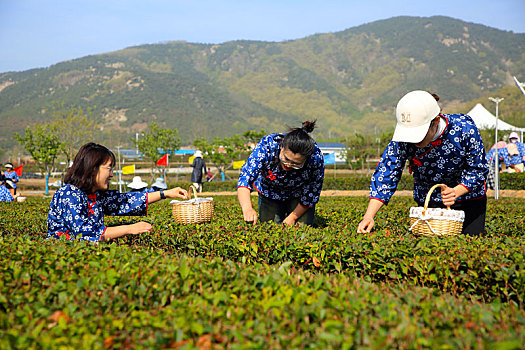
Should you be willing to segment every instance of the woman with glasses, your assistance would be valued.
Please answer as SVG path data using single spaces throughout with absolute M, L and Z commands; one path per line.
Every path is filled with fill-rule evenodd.
M 104 146 L 93 143 L 89 143 L 81 147 L 75 158 L 64 179 L 65 185 L 58 189 L 52 199 L 47 221 L 48 227 L 47 238 L 59 238 L 63 237 L 68 240 L 78 239 L 96 242 L 113 239 L 130 234 L 134 235 L 149 232 L 152 228 L 151 224 L 142 221 L 134 224 L 109 227 L 104 225 L 104 215 L 146 215 L 148 204 L 167 198 L 187 198 L 188 192 L 178 187 L 164 191 L 150 192 L 131 192 L 121 193 L 115 190 L 108 190 L 110 181 L 113 176 L 113 169 L 115 162 L 115 155 Z
M 381 207 L 387 204 L 394 193 L 403 171 L 406 162 L 409 161 L 409 172 L 414 176 L 414 199 L 421 207 L 431 187 L 436 184 L 445 184 L 447 188 L 432 192 L 429 207 L 444 207 L 449 206 L 453 209 L 465 211 L 465 217 L 462 234 L 478 235 L 484 231 L 486 207 L 487 203 L 485 180 L 488 172 L 488 167 L 483 143 L 479 131 L 470 116 L 461 114 L 442 114 L 438 104 L 439 96 L 418 90 L 407 93 L 398 103 L 396 109 L 397 125 L 392 139 L 385 150 L 372 177 L 369 204 L 367 210 L 357 228 L 357 233 L 369 233 L 374 226 L 374 217 Z
M 263 222 L 271 220 L 291 226 L 298 222 L 310 225 L 314 224 L 315 206 L 319 199 L 324 177 L 324 165 L 322 153 L 313 139 L 309 134 L 314 130 L 316 121 L 304 121 L 301 128 L 291 128 L 287 134 L 269 134 L 262 138 L 250 155 L 242 168 L 237 185 L 237 192 L 244 220 L 256 224 L 258 219 Z M 250 194 L 254 188 L 259 194 L 259 212 L 255 211 L 252 206 Z

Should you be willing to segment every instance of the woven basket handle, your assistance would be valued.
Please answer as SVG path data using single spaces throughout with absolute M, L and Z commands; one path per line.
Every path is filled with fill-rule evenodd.
M 196 190 L 195 186 L 191 185 L 190 184 L 188 192 L 188 196 L 187 199 L 190 200 L 191 198 L 191 194 L 193 191 L 194 198 L 197 199 L 197 188 Z
M 429 200 L 430 202 L 431 195 L 433 192 L 437 187 L 445 188 L 448 187 L 444 184 L 435 184 L 437 185 L 432 186 L 427 195 L 425 200 L 423 213 L 426 212 L 428 206 Z M 447 209 L 450 210 L 450 206 L 447 206 Z

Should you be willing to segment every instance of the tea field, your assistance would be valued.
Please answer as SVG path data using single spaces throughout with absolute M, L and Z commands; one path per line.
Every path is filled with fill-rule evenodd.
M 368 199 L 353 197 L 323 197 L 317 208 L 316 227 L 285 228 L 273 223 L 250 225 L 244 223 L 235 196 L 214 198 L 216 213 L 212 223 L 197 225 L 179 225 L 173 222 L 169 202 L 151 204 L 147 217 L 106 217 L 107 225 L 122 224 L 144 220 L 154 224 L 153 232 L 99 245 L 44 239 L 49 199 L 31 198 L 25 203 L 0 203 L 0 349 L 114 349 L 137 348 L 218 349 L 373 349 L 380 348 L 413 349 L 522 349 L 525 342 L 525 241 L 524 237 L 525 207 L 523 199 L 488 200 L 487 227 L 488 235 L 481 237 L 419 238 L 408 234 L 408 211 L 413 202 L 411 198 L 395 197 L 377 217 L 376 233 L 368 235 L 356 234 L 356 228 L 367 205 Z

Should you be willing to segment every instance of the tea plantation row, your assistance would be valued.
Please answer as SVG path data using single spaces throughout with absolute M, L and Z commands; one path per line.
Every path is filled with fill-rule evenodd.
M 244 264 L 218 258 L 210 259 L 196 258 L 149 249 L 136 249 L 126 246 L 44 241 L 22 236 L 4 236 L 0 241 L 0 348 L 73 348 L 82 349 L 105 348 L 229 348 L 234 349 L 257 348 L 419 348 L 484 348 L 492 345 L 507 349 L 518 348 L 525 342 L 525 311 L 515 305 L 500 303 L 485 304 L 451 296 L 431 288 L 411 287 L 403 283 L 398 285 L 374 284 L 343 274 L 315 274 L 296 268 L 289 262 L 273 266 L 262 264 Z
M 371 175 L 359 174 L 350 174 L 349 176 L 333 178 L 328 173 L 325 177 L 323 187 L 324 190 L 369 190 L 370 186 L 370 179 Z M 525 190 L 525 173 L 500 173 L 500 189 L 505 190 Z M 236 191 L 237 180 L 233 181 L 216 181 L 204 183 L 204 191 L 212 192 L 225 191 Z M 413 190 L 414 179 L 412 175 L 404 174 L 401 179 L 397 188 L 399 190 Z M 184 188 L 188 188 L 191 182 L 177 182 L 169 181 L 170 187 L 179 186 Z
M 522 229 L 525 219 L 523 200 L 489 201 L 487 224 L 489 235 L 482 237 L 418 238 L 408 235 L 408 208 L 413 204 L 409 198 L 395 198 L 378 217 L 376 234 L 356 235 L 356 227 L 366 207 L 366 198 L 321 198 L 315 228 L 286 228 L 270 223 L 253 226 L 244 224 L 235 197 L 215 197 L 216 214 L 213 223 L 194 226 L 178 225 L 172 221 L 169 203 L 153 204 L 146 218 L 106 218 L 108 224 L 129 223 L 144 219 L 155 226 L 151 233 L 121 240 L 116 243 L 95 245 L 78 242 L 46 241 L 44 237 L 49 200 L 32 198 L 27 203 L 0 203 L 0 348 L 56 347 L 67 346 L 80 348 L 107 347 L 185 347 L 252 348 L 353 348 L 360 347 L 427 348 L 484 348 L 491 344 L 504 348 L 519 348 L 525 338 L 525 267 Z

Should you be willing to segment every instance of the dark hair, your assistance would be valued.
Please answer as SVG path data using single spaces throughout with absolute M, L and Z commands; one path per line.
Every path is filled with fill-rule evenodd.
M 308 157 L 314 152 L 315 148 L 315 143 L 313 139 L 309 134 L 315 129 L 316 120 L 312 121 L 307 121 L 303 122 L 301 128 L 290 128 L 289 132 L 282 138 L 281 145 L 283 149 L 288 149 L 294 153 L 298 153 L 306 157 Z
M 434 98 L 436 101 L 437 102 L 438 102 L 440 98 L 437 94 L 429 92 Z M 430 127 L 431 128 L 437 123 L 438 123 L 440 122 L 435 120 L 437 119 L 433 119 L 431 122 Z M 441 116 L 441 113 L 438 115 Z
M 115 156 L 109 149 L 104 146 L 92 142 L 82 146 L 74 158 L 72 166 L 68 170 L 64 179 L 64 183 L 74 185 L 86 193 L 91 193 L 94 186 L 96 177 L 100 166 L 109 160 L 111 160 L 111 166 L 115 165 Z

